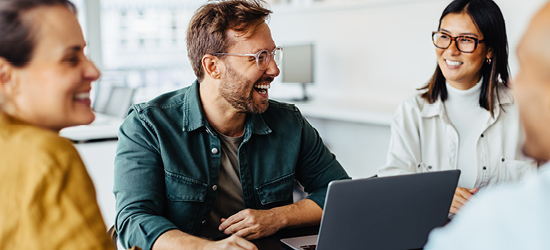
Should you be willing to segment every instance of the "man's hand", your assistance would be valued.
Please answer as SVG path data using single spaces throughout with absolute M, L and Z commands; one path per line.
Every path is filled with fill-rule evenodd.
M 461 187 L 457 187 L 455 191 L 455 192 L 450 210 L 450 213 L 456 214 L 463 205 L 480 189 L 476 188 L 472 189 L 468 189 Z
M 212 241 L 207 243 L 203 248 L 203 249 L 214 250 L 257 250 L 257 247 L 252 243 L 238 236 L 234 235 L 231 236 L 225 239 L 218 241 Z
M 298 202 L 288 205 L 277 207 L 267 210 L 259 210 L 245 209 L 233 215 L 226 219 L 222 218 L 219 230 L 229 235 L 234 234 L 249 240 L 261 238 L 274 234 L 279 230 L 288 227 L 297 227 L 319 225 L 322 215 L 322 209 L 313 201 L 309 199 L 304 199 Z
M 257 239 L 271 235 L 286 226 L 285 219 L 278 214 L 276 209 L 266 210 L 261 210 L 245 209 L 233 215 L 226 219 L 224 218 L 221 219 L 221 224 L 218 229 L 228 235 L 236 235 L 249 240 Z
M 211 241 L 188 234 L 176 229 L 172 229 L 160 235 L 155 242 L 151 250 L 185 250 L 189 249 L 206 250 L 223 250 L 227 249 L 232 250 L 257 250 L 257 247 L 252 243 L 238 236 L 234 235 L 219 241 Z

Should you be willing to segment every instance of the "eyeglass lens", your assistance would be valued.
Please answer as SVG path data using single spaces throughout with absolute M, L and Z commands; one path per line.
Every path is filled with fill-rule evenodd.
M 457 36 L 455 42 L 458 49 L 462 52 L 464 52 L 469 53 L 474 51 L 476 47 L 476 42 L 473 38 L 463 37 L 459 36 L 458 38 Z M 435 33 L 433 36 L 433 40 L 436 47 L 444 49 L 448 48 L 451 45 L 452 37 L 446 34 L 442 33 Z
M 266 50 L 260 52 L 257 57 L 257 64 L 259 69 L 262 70 L 266 69 L 268 67 L 270 60 L 270 55 L 274 56 L 273 57 L 274 62 L 278 65 L 280 64 L 282 57 L 282 51 L 280 48 L 276 48 L 273 52 L 270 52 Z

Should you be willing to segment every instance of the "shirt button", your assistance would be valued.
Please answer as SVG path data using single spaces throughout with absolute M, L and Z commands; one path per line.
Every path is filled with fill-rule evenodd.
M 503 163 L 505 160 L 505 158 L 500 159 L 502 160 Z
M 419 169 L 421 166 L 421 164 L 419 164 L 418 167 Z
M 483 170 L 486 170 L 487 169 L 485 165 L 483 168 Z
M 428 169 L 432 169 L 432 166 L 428 166 Z
M 220 151 L 216 148 L 212 148 L 211 150 L 212 154 L 216 154 Z
M 212 188 L 213 191 L 216 191 L 218 187 L 216 186 L 218 185 L 213 185 Z
M 484 134 L 481 134 L 482 139 L 484 136 Z
M 200 223 L 203 225 L 207 224 L 206 223 L 206 220 L 204 220 Z

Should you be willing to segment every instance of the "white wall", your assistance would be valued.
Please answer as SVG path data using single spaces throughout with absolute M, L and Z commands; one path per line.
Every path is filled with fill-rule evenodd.
M 388 105 L 393 108 L 406 98 L 414 93 L 415 89 L 424 85 L 431 76 L 436 66 L 435 49 L 431 41 L 431 32 L 437 29 L 439 19 L 443 9 L 452 1 L 448 0 L 367 0 L 358 2 L 334 3 L 317 3 L 302 7 L 275 6 L 269 25 L 276 43 L 281 44 L 305 41 L 313 41 L 316 46 L 316 84 L 311 91 L 319 98 L 326 96 L 362 100 Z M 518 66 L 515 55 L 515 48 L 534 11 L 545 1 L 541 0 L 496 0 L 505 17 L 508 31 L 511 58 L 510 62 L 512 73 L 516 72 Z
M 116 152 L 116 147 L 117 141 L 104 141 L 102 142 L 98 142 L 75 144 L 76 147 L 80 155 L 95 186 L 97 200 L 105 223 L 107 227 L 113 225 L 115 220 L 116 212 L 115 208 L 116 204 L 113 192 L 112 191 L 114 183 L 114 160 Z
M 390 131 L 390 126 L 383 125 L 358 123 L 307 117 L 308 121 L 317 129 L 323 140 L 326 145 L 346 171 L 351 178 L 366 178 L 377 174 L 378 168 L 385 164 L 387 151 L 389 147 Z

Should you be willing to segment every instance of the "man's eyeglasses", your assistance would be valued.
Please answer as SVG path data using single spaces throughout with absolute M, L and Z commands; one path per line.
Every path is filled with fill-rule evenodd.
M 272 57 L 274 61 L 278 66 L 281 63 L 283 54 L 283 50 L 281 47 L 277 47 L 272 51 L 264 50 L 257 52 L 253 54 L 248 54 L 226 53 L 213 53 L 213 55 L 219 55 L 240 56 L 248 56 L 255 57 L 256 63 L 259 70 L 263 70 L 267 69 L 268 65 Z
M 461 36 L 453 37 L 448 34 L 438 31 L 434 31 L 432 34 L 432 39 L 433 43 L 437 48 L 446 49 L 450 46 L 453 40 L 455 41 L 455 45 L 460 52 L 466 53 L 470 53 L 474 52 L 477 47 L 478 43 L 484 43 L 484 40 L 479 40 L 478 38 L 469 36 Z

